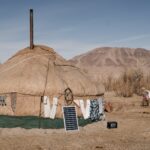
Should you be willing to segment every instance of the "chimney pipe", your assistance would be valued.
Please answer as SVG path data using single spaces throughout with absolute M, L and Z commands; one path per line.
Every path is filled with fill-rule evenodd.
M 33 37 L 33 9 L 30 9 L 30 49 L 33 49 L 34 48 Z

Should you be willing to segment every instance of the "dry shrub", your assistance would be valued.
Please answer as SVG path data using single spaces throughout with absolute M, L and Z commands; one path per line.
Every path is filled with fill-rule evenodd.
M 142 82 L 143 86 L 145 89 L 149 89 L 150 91 L 150 74 L 149 74 L 143 78 Z
M 114 81 L 113 85 L 113 89 L 115 92 L 117 96 L 129 97 L 133 95 L 134 88 L 133 87 L 133 83 L 132 76 L 131 72 L 124 72 L 119 78 Z
M 105 80 L 104 79 L 103 83 L 105 87 L 106 91 L 114 91 L 116 94 L 116 96 L 130 97 L 134 94 L 136 94 L 141 95 L 142 93 L 141 89 L 143 88 L 141 87 L 145 87 L 146 89 L 150 89 L 150 74 L 145 76 L 141 69 L 137 69 L 135 70 L 127 70 L 121 74 L 119 78 L 115 79 L 110 76 Z
M 104 86 L 106 91 L 112 91 L 113 89 L 113 80 L 112 76 L 108 76 L 107 78 L 102 80 L 102 82 Z
M 150 75 L 144 75 L 144 74 L 141 69 L 138 69 L 134 70 L 130 70 L 123 73 L 114 83 L 114 90 L 117 96 L 130 97 L 134 94 L 141 95 L 142 93 L 142 87 L 144 87 L 148 89 L 150 88 Z

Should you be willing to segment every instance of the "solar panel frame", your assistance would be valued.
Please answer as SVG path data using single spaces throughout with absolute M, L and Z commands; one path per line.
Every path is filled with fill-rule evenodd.
M 77 113 L 76 108 L 75 106 L 63 106 L 62 108 L 63 112 L 64 126 L 65 130 L 68 131 L 79 131 L 79 127 L 77 115 L 76 111 Z M 74 108 L 73 113 L 75 114 L 71 115 L 73 114 L 68 114 L 69 116 L 70 117 L 73 119 L 74 117 L 74 120 L 69 120 L 69 119 L 71 118 L 67 118 L 68 116 L 65 116 L 65 110 L 66 108 Z M 75 123 L 76 124 L 74 128 L 73 126 L 69 127 L 71 126 L 67 127 L 67 126 L 68 120 L 69 121 L 70 123 L 74 122 L 73 125 Z M 71 111 L 69 110 L 73 111 L 71 109 L 68 110 Z M 68 119 L 67 123 L 66 121 L 66 119 L 67 121 Z

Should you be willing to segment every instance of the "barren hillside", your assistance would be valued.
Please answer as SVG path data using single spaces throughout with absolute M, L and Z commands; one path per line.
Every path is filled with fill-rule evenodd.
M 150 51 L 145 49 L 139 48 L 134 49 L 128 48 L 117 48 L 107 47 L 103 47 L 101 48 L 97 48 L 90 51 L 81 55 L 75 57 L 70 60 L 68 60 L 79 67 L 84 69 L 84 70 L 89 72 L 93 79 L 94 78 L 99 78 L 104 77 L 109 75 L 113 76 L 117 76 L 122 72 L 127 69 L 131 69 L 139 68 L 143 70 L 145 72 L 149 72 L 150 70 Z

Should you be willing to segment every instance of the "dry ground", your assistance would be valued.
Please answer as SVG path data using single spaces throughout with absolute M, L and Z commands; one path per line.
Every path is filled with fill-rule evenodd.
M 146 108 L 142 108 L 140 105 L 141 97 L 135 96 L 131 98 L 124 98 L 114 97 L 112 93 L 106 93 L 105 99 L 112 102 L 114 107 L 114 112 L 106 114 L 106 120 L 104 121 L 94 123 L 81 128 L 79 132 L 73 132 L 67 133 L 62 129 L 57 130 L 45 129 L 47 130 L 41 129 L 33 129 L 27 130 L 18 128 L 14 129 L 0 129 L 0 150 L 150 150 L 150 106 Z M 107 121 L 118 121 L 118 129 L 107 129 L 106 127 Z

